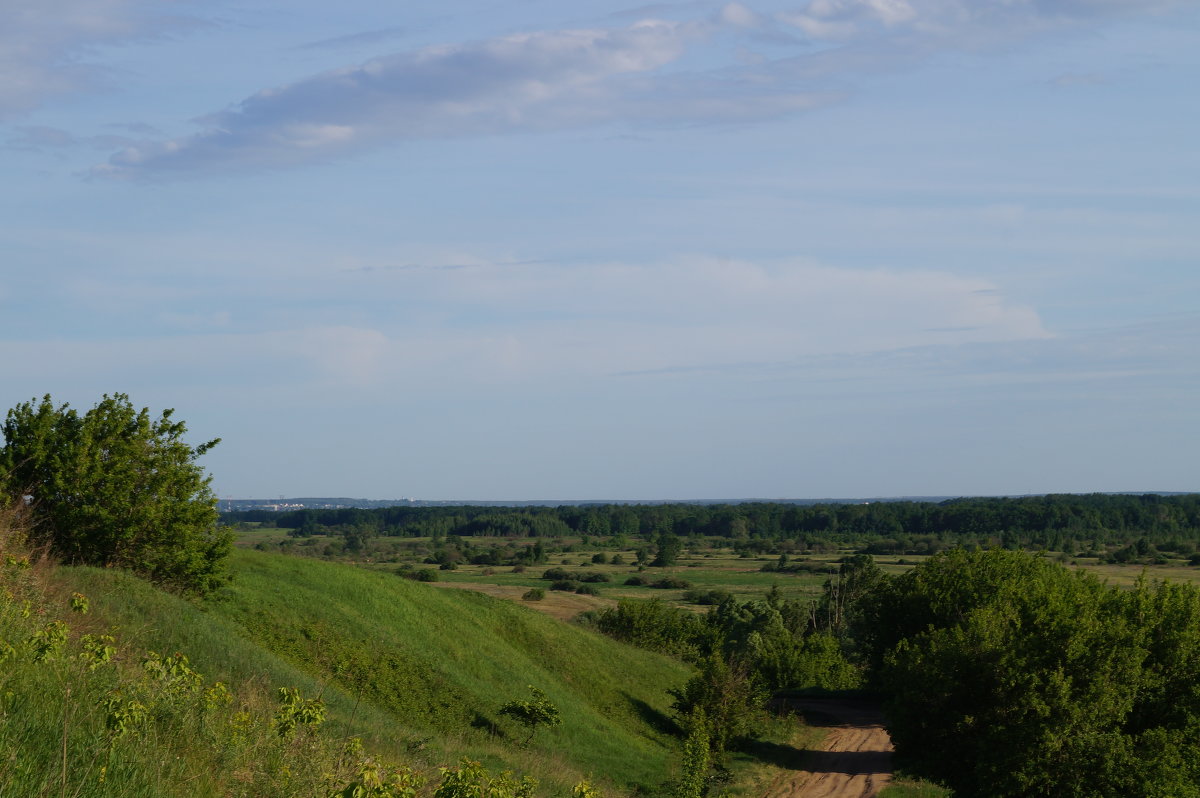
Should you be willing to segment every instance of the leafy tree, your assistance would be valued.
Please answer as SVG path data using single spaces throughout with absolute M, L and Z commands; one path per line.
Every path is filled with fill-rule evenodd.
M 864 601 L 863 622 L 879 624 L 867 638 L 876 648 L 877 682 L 890 696 L 887 718 L 899 762 L 911 771 L 941 781 L 960 794 L 991 798 L 1045 795 L 1099 796 L 1200 796 L 1200 690 L 1200 591 L 1189 585 L 1143 584 L 1124 592 L 1026 553 L 1002 550 L 969 553 L 960 550 L 940 554 L 907 574 L 885 582 Z
M 528 734 L 521 744 L 523 746 L 528 744 L 539 727 L 544 726 L 551 727 L 561 724 L 561 717 L 557 708 L 540 689 L 530 686 L 532 697 L 529 701 L 513 700 L 503 705 L 499 710 L 499 714 L 508 716 L 518 723 L 526 727 Z
M 844 636 L 848 626 L 856 621 L 858 610 L 858 602 L 883 580 L 884 574 L 869 554 L 858 554 L 844 559 L 840 565 L 837 576 L 826 580 L 816 610 L 816 620 L 825 630 L 838 637 Z
M 677 559 L 683 548 L 683 544 L 680 538 L 676 535 L 664 532 L 658 536 L 656 541 L 657 551 L 654 560 L 649 564 L 653 567 L 667 567 L 675 565 Z
M 744 666 L 737 662 L 729 663 L 718 653 L 713 653 L 700 664 L 700 671 L 680 688 L 668 691 L 675 699 L 673 707 L 686 724 L 699 711 L 706 717 L 710 748 L 718 758 L 735 741 L 755 736 L 763 717 L 762 707 L 767 697 Z
M 711 759 L 709 721 L 702 707 L 697 707 L 690 714 L 688 720 L 688 735 L 684 744 L 680 777 L 675 787 L 674 798 L 702 798 L 707 794 Z
M 216 439 L 193 447 L 183 441 L 185 423 L 173 420 L 170 408 L 154 419 L 148 409 L 136 410 L 125 394 L 113 394 L 82 415 L 65 404 L 56 408 L 48 394 L 39 403 L 26 402 L 10 410 L 3 427 L 4 445 L 0 452 L 0 488 L 29 500 L 34 518 L 33 536 L 66 562 L 128 568 L 159 583 L 189 592 L 205 593 L 223 582 L 224 561 L 231 547 L 232 534 L 217 530 L 215 501 L 209 478 L 195 461 L 220 441 Z

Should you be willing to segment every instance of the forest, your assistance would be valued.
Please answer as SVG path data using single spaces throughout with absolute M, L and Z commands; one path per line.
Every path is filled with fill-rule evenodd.
M 1149 547 L 1187 557 L 1195 554 L 1200 535 L 1200 495 L 1054 494 L 1011 498 L 961 498 L 938 503 L 902 501 L 861 504 L 820 504 L 803 506 L 779 503 L 699 504 L 621 504 L 508 508 L 481 506 L 397 507 L 370 509 L 301 510 L 288 512 L 246 511 L 222 514 L 225 523 L 254 522 L 291 530 L 297 537 L 330 532 L 360 539 L 373 536 L 542 538 L 569 535 L 614 536 L 619 539 L 656 541 L 660 536 L 725 538 L 739 551 L 763 552 L 793 549 L 854 546 L 870 554 L 931 554 L 948 548 L 976 546 L 1093 553 L 1128 560 L 1148 555 Z

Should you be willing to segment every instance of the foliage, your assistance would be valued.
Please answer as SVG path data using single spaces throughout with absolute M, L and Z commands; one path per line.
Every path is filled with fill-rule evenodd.
M 932 554 L 944 549 L 967 545 L 1045 548 L 1057 551 L 1116 550 L 1133 543 L 1132 556 L 1141 557 L 1136 543 L 1144 537 L 1159 552 L 1172 551 L 1184 558 L 1196 551 L 1195 539 L 1200 530 L 1200 494 L 1174 495 L 1053 494 L 1012 498 L 968 498 L 937 502 L 897 501 L 862 503 L 823 503 L 808 505 L 784 503 L 622 505 L 502 508 L 481 506 L 404 506 L 372 509 L 307 510 L 277 514 L 257 510 L 230 514 L 232 520 L 277 521 L 280 527 L 296 529 L 311 521 L 330 528 L 351 529 L 365 518 L 377 522 L 383 534 L 410 537 L 438 535 L 550 538 L 567 534 L 611 534 L 666 544 L 668 559 L 677 545 L 661 537 L 713 536 L 735 541 L 742 551 L 782 553 L 772 542 L 788 542 L 798 551 L 828 544 L 860 547 L 873 554 Z M 633 547 L 642 551 L 639 564 L 650 562 L 649 546 L 635 541 Z M 514 550 L 512 561 L 539 562 L 520 555 Z
M 499 714 L 507 716 L 526 728 L 527 736 L 522 742 L 522 747 L 528 744 L 540 726 L 551 727 L 560 725 L 562 721 L 558 709 L 541 690 L 530 685 L 531 699 L 527 701 L 513 700 L 506 703 L 499 709 Z
M 320 698 L 304 699 L 298 689 L 293 687 L 281 687 L 278 691 L 279 707 L 275 717 L 275 727 L 279 737 L 290 738 L 302 727 L 315 730 L 324 722 L 326 715 L 324 703 Z
M 128 568 L 157 582 L 201 594 L 221 584 L 232 536 L 216 528 L 217 513 L 209 479 L 195 460 L 218 443 L 218 439 L 193 447 L 182 441 L 187 428 L 167 409 L 154 419 L 147 408 L 137 412 L 125 394 L 113 394 L 82 415 L 65 404 L 56 408 L 48 395 L 38 403 L 26 402 L 10 410 L 3 427 L 5 445 L 0 451 L 0 486 L 12 494 L 31 497 L 34 543 L 47 543 L 56 555 L 67 562 Z
M 532 798 L 537 782 L 527 777 L 516 779 L 511 773 L 505 772 L 493 777 L 479 762 L 464 759 L 458 767 L 441 769 L 442 779 L 432 798 Z
M 826 580 L 821 597 L 815 609 L 814 624 L 838 638 L 845 638 L 849 627 L 857 621 L 860 611 L 859 602 L 879 584 L 883 581 L 885 575 L 869 554 L 859 554 L 845 558 L 841 563 L 836 576 Z
M 710 652 L 715 644 L 714 632 L 703 618 L 680 608 L 674 607 L 656 599 L 649 600 L 622 599 L 617 606 L 604 609 L 596 616 L 596 626 L 601 632 L 617 639 L 648 649 L 674 655 L 687 660 L 696 659 Z
M 677 535 L 667 532 L 662 532 L 656 540 L 656 556 L 650 564 L 653 567 L 668 567 L 674 565 L 683 547 L 683 542 Z
M 730 663 L 717 652 L 702 660 L 699 672 L 679 688 L 669 691 L 675 700 L 672 706 L 684 724 L 701 712 L 706 719 L 710 750 L 718 757 L 734 742 L 753 737 L 761 726 L 764 715 L 762 708 L 767 696 L 744 665 L 738 662 Z
M 356 779 L 329 798 L 415 798 L 424 782 L 423 778 L 409 767 L 400 767 L 389 771 L 369 759 L 361 764 Z
M 901 765 L 965 794 L 987 797 L 1042 795 L 1200 796 L 1200 748 L 1195 741 L 1200 722 L 1200 592 L 1191 586 L 1142 583 L 1126 593 L 1021 552 L 995 550 L 986 552 L 949 551 L 905 574 L 882 584 L 865 600 L 859 628 L 877 666 L 875 682 L 889 694 L 889 727 Z
M 711 746 L 710 725 L 704 707 L 697 707 L 688 715 L 687 724 L 688 734 L 684 744 L 680 775 L 674 793 L 674 798 L 702 798 L 707 792 L 712 755 Z
M 296 795 L 328 795 L 335 784 L 359 767 L 360 757 L 337 753 L 334 742 L 314 736 L 302 744 L 276 736 L 271 728 L 269 707 L 244 691 L 236 699 L 222 682 L 208 683 L 183 654 L 138 653 L 108 634 L 81 633 L 70 624 L 82 623 L 80 606 L 95 611 L 104 598 L 59 590 L 45 563 L 34 563 L 0 522 L 0 641 L 4 641 L 0 683 L 0 795 L 72 795 L 80 798 L 225 795 L 231 798 L 289 798 Z M 411 797 L 406 793 L 362 792 L 341 794 Z
M 408 566 L 404 566 L 397 570 L 397 574 L 405 578 L 420 582 L 437 582 L 439 579 L 438 570 L 427 568 L 414 569 Z
M 528 601 L 540 601 L 545 599 L 545 590 L 542 588 L 531 588 L 522 595 L 522 599 Z

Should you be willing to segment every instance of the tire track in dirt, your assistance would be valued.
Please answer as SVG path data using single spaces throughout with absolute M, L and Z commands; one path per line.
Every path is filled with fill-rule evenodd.
M 787 707 L 803 716 L 808 724 L 829 729 L 820 749 L 807 752 L 803 761 L 804 769 L 781 774 L 770 785 L 764 798 L 874 798 L 892 779 L 892 745 L 883 723 L 882 714 L 876 706 L 866 702 L 841 699 L 801 699 L 787 701 Z

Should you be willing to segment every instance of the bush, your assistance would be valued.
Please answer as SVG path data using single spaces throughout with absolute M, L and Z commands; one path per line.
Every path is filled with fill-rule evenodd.
M 527 728 L 528 734 L 522 744 L 526 746 L 540 726 L 552 727 L 561 724 L 560 714 L 556 706 L 550 702 L 545 694 L 537 688 L 530 686 L 532 700 L 528 701 L 513 700 L 503 705 L 499 710 L 499 714 L 507 716 Z M 482 793 L 470 793 L 477 796 Z
M 890 693 L 888 726 L 901 767 L 945 784 L 957 794 L 996 797 L 1041 795 L 1116 795 L 1136 797 L 1196 795 L 1200 766 L 1194 731 L 1200 723 L 1200 697 L 1194 688 L 1200 676 L 1200 592 L 1190 584 L 1142 582 L 1124 591 L 1024 552 L 1000 550 L 970 553 L 959 550 L 939 554 L 912 570 L 881 585 L 868 598 L 862 627 L 879 685 Z
M 563 568 L 555 567 L 544 571 L 541 578 L 547 580 L 562 580 L 575 578 L 576 574 Z
M 599 591 L 593 584 L 582 584 L 575 590 L 576 594 L 587 595 L 599 595 Z
M 732 594 L 727 591 L 718 589 L 705 590 L 694 589 L 685 591 L 683 597 L 684 600 L 690 603 L 700 605 L 718 605 L 728 599 L 732 598 Z
M 663 577 L 648 585 L 652 588 L 657 589 L 688 589 L 692 587 L 691 583 L 676 577 Z
M 608 562 L 608 558 L 606 554 L 602 553 L 598 553 L 593 555 L 591 559 L 592 563 L 597 564 L 605 564 Z
M 409 565 L 404 565 L 396 570 L 396 574 L 407 579 L 423 582 L 434 582 L 438 581 L 438 570 L 426 568 L 422 569 L 414 569 Z
M 184 442 L 185 423 L 172 420 L 172 409 L 153 419 L 147 407 L 137 412 L 125 394 L 113 394 L 82 415 L 65 404 L 56 408 L 47 394 L 40 403 L 26 402 L 9 411 L 3 428 L 4 445 L 0 452 L 0 488 L 9 495 L 31 497 L 33 544 L 47 544 L 56 556 L 69 563 L 127 568 L 153 581 L 193 593 L 206 593 L 224 582 L 225 561 L 232 545 L 232 532 L 218 528 L 215 501 L 209 478 L 195 460 L 219 443 L 219 438 L 193 447 Z
M 646 600 L 622 599 L 615 608 L 608 608 L 595 615 L 596 629 L 609 636 L 645 648 L 690 659 L 711 649 L 715 642 L 716 628 L 707 623 L 705 618 L 689 611 L 668 605 L 658 599 Z
M 628 586 L 646 586 L 649 584 L 649 580 L 644 577 L 635 575 L 630 577 L 623 583 Z
M 573 580 L 559 580 L 552 583 L 550 587 L 551 591 L 562 591 L 573 592 L 577 590 L 579 586 L 579 583 Z
M 542 601 L 545 597 L 545 589 L 536 587 L 526 591 L 521 598 L 526 601 Z
M 590 572 L 584 574 L 580 577 L 580 581 L 587 583 L 598 583 L 609 582 L 610 578 L 607 574 L 596 572 Z

